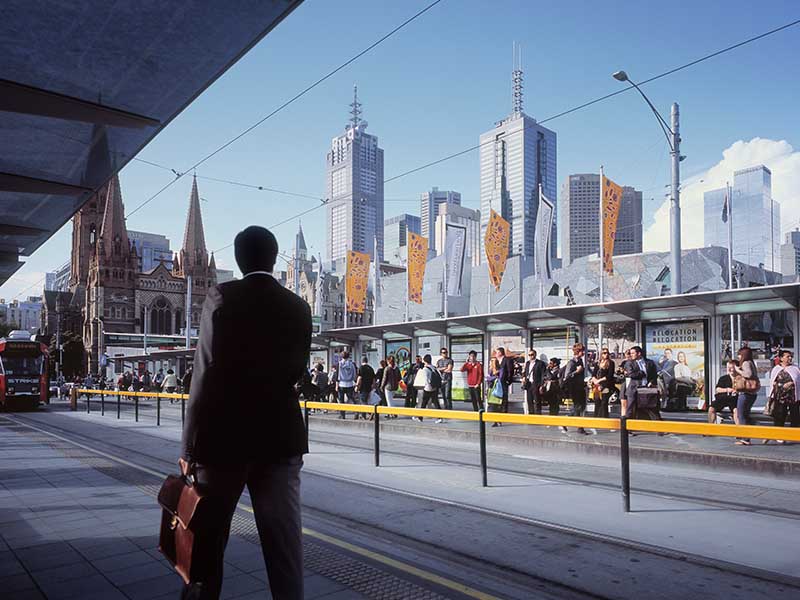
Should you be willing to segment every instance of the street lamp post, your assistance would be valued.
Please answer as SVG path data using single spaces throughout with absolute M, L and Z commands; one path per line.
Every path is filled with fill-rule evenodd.
M 671 109 L 671 125 L 667 123 L 638 85 L 630 79 L 625 71 L 616 71 L 612 76 L 620 82 L 627 82 L 639 92 L 656 117 L 669 143 L 672 160 L 671 181 L 670 228 L 671 252 L 671 264 L 670 269 L 672 285 L 671 290 L 673 295 L 680 294 L 682 290 L 681 267 L 681 242 L 680 187 L 680 163 L 685 157 L 680 154 L 679 113 L 678 103 L 673 103 Z

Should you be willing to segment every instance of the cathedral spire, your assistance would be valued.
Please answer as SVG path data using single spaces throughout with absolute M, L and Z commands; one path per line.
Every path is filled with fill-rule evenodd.
M 100 238 L 103 242 L 103 249 L 107 257 L 111 256 L 115 248 L 119 248 L 120 253 L 127 255 L 130 251 L 130 244 L 125 223 L 124 208 L 118 175 L 115 174 L 109 183 L 105 203 L 105 207 L 100 232 Z
M 200 201 L 197 184 L 196 174 L 193 179 L 190 201 L 182 249 L 185 255 L 194 258 L 199 254 L 207 254 L 204 236 L 204 231 L 200 205 Z
M 295 254 L 295 258 L 300 258 L 305 260 L 307 256 L 307 247 L 301 223 L 300 222 L 298 232 L 296 236 L 294 252 Z

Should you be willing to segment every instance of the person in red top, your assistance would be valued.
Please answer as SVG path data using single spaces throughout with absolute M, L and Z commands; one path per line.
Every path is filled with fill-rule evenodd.
M 474 410 L 479 411 L 482 407 L 482 386 L 484 377 L 482 364 L 477 361 L 477 352 L 473 350 L 468 353 L 468 360 L 461 368 L 461 372 L 467 372 L 467 380 L 470 397 Z

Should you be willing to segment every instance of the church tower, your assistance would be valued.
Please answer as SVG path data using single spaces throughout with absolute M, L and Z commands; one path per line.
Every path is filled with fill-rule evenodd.
M 210 259 L 206 246 L 196 175 L 193 181 L 182 247 L 174 264 L 173 275 L 188 280 L 191 276 L 192 314 L 192 328 L 199 327 L 201 309 L 208 289 L 216 284 L 216 269 L 213 255 Z

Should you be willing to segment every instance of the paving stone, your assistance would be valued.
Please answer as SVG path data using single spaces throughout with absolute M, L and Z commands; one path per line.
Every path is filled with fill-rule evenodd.
M 223 581 L 222 592 L 220 598 L 223 599 L 237 598 L 242 595 L 261 590 L 265 590 L 266 587 L 263 581 L 244 573 L 240 573 L 229 577 L 225 577 Z
M 37 589 L 33 580 L 26 572 L 21 574 L 11 575 L 0 578 L 0 590 L 2 590 L 4 594 L 9 594 L 14 595 L 20 591 L 33 589 Z
M 122 587 L 121 589 L 124 594 L 132 600 L 148 600 L 171 593 L 176 595 L 184 586 L 183 581 L 180 576 L 175 573 L 130 584 Z
M 59 582 L 97 574 L 97 570 L 88 562 L 80 562 L 78 563 L 70 564 L 32 572 L 31 575 L 36 582 Z
M 101 572 L 105 573 L 149 563 L 162 564 L 146 552 L 141 550 L 139 551 L 116 555 L 105 558 L 95 559 L 92 563 L 95 568 Z
M 152 560 L 150 562 L 142 563 L 125 568 L 105 573 L 105 575 L 115 586 L 120 587 L 137 582 L 146 580 L 150 580 L 163 575 L 167 575 L 172 572 L 164 566 Z

